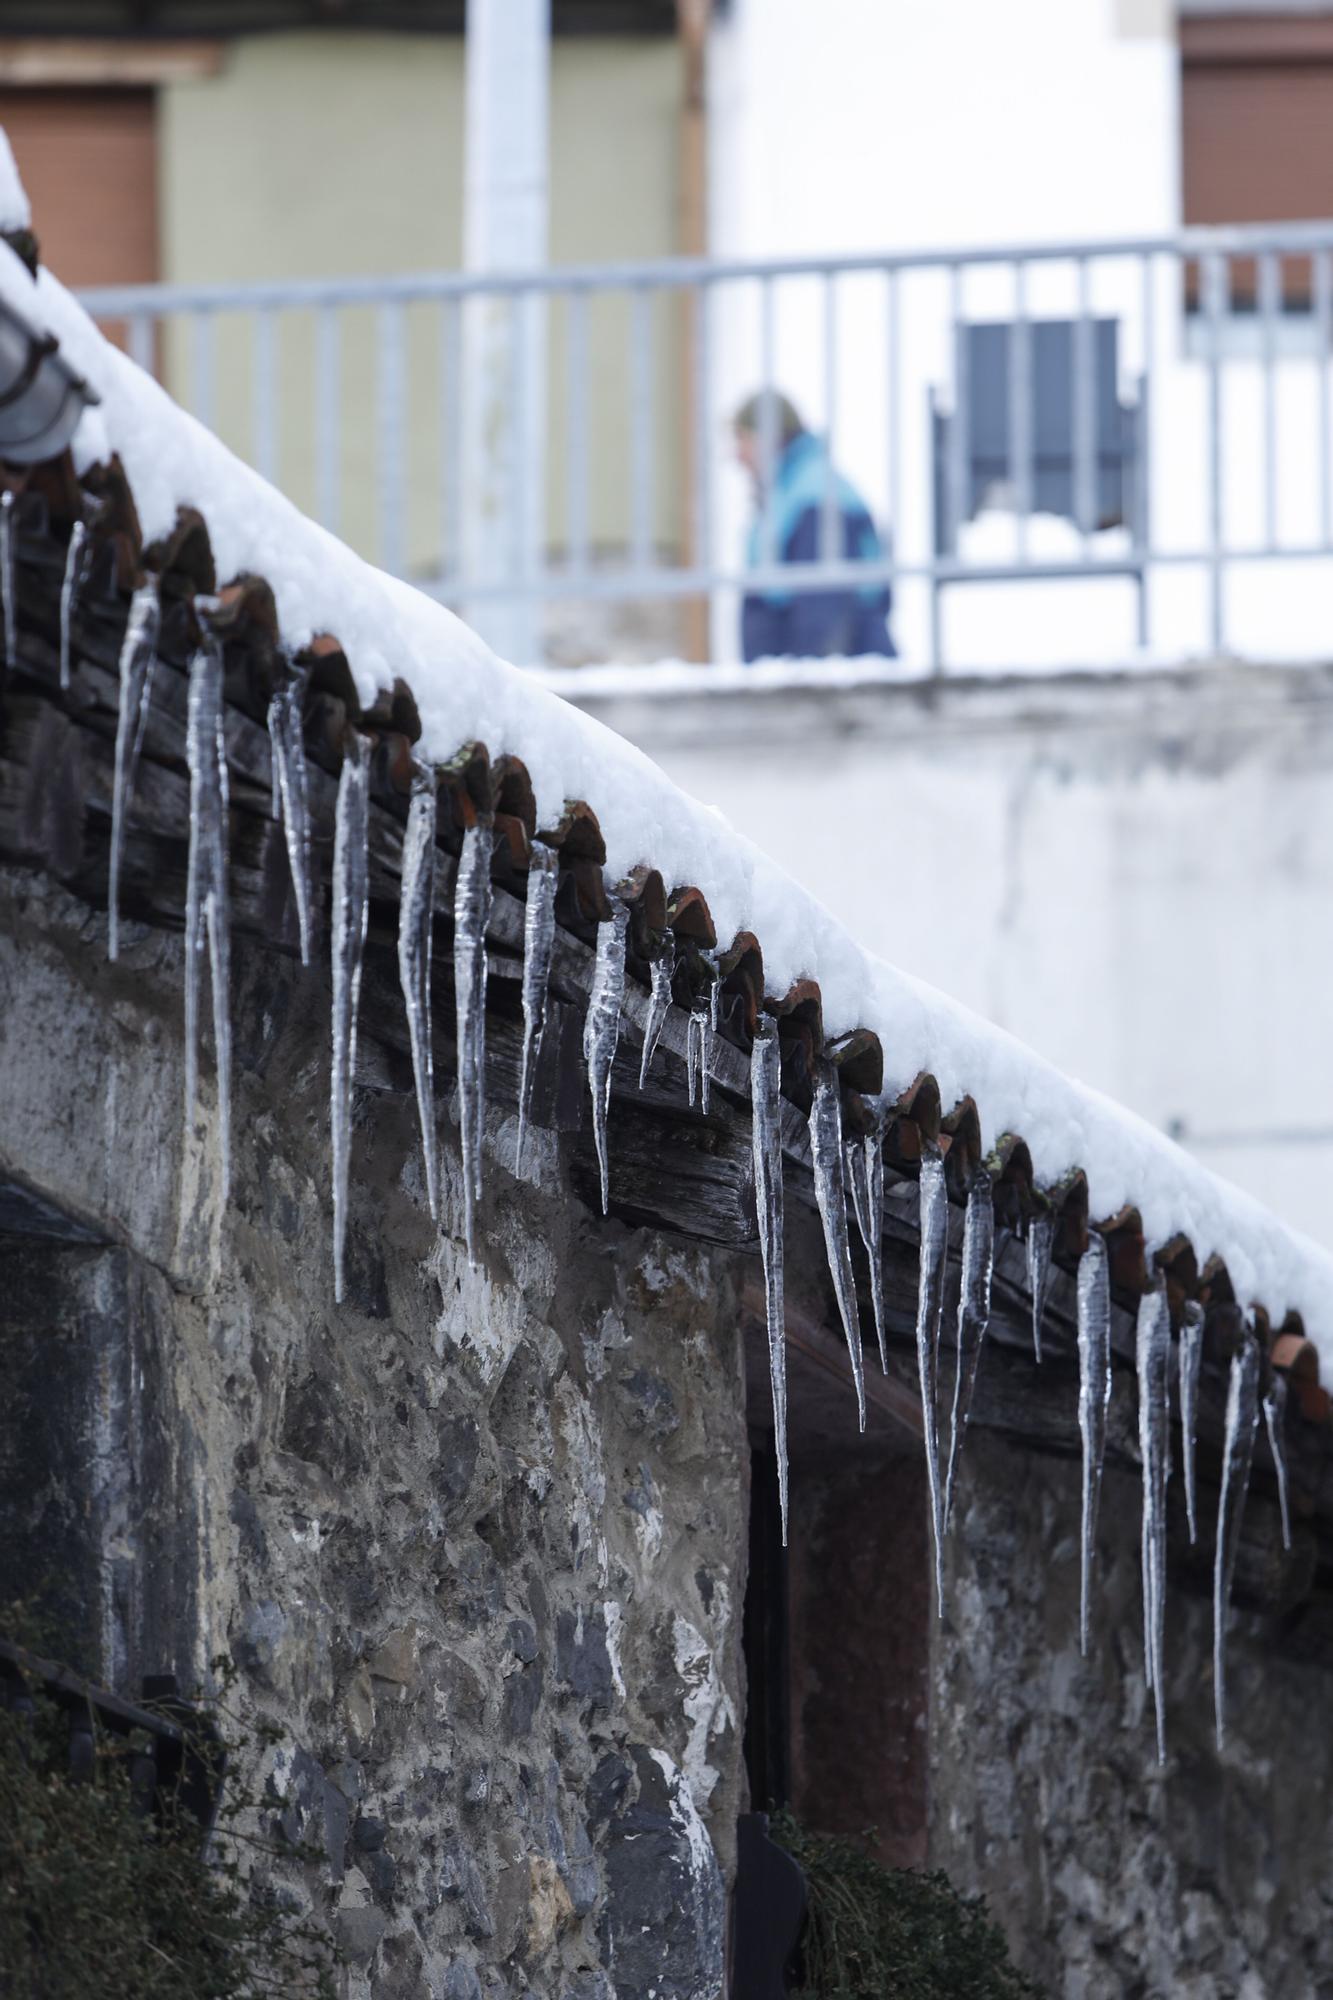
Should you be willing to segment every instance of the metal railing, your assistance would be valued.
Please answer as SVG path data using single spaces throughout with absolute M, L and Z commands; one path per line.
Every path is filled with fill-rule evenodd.
M 0 1708 L 28 1723 L 36 1716 L 38 1694 L 63 1716 L 68 1732 L 68 1776 L 72 1782 L 88 1782 L 93 1775 L 98 1739 L 116 1746 L 123 1757 L 134 1811 L 164 1821 L 183 1811 L 196 1821 L 201 1839 L 207 1841 L 217 1816 L 226 1770 L 225 1749 L 214 1721 L 195 1704 L 180 1698 L 174 1674 L 146 1676 L 142 1706 L 90 1683 L 64 1665 L 39 1656 L 9 1640 L 0 1638 Z
M 1020 593 L 1002 614 L 992 587 L 986 617 L 1032 632 L 1056 583 L 1116 588 L 1123 649 L 1175 655 L 1263 650 L 1267 563 L 1285 564 L 1282 651 L 1319 651 L 1329 580 L 1289 583 L 1309 559 L 1333 559 L 1329 370 L 1333 323 L 1333 223 L 1181 231 L 1177 236 L 831 258 L 630 263 L 484 278 L 455 273 L 238 285 L 137 286 L 84 292 L 84 304 L 205 421 L 335 532 L 483 624 L 513 605 L 708 600 L 714 658 L 734 657 L 735 608 L 742 595 L 892 588 L 894 638 L 913 661 L 934 668 L 970 649 L 957 586 L 970 582 Z M 748 392 L 782 389 L 828 446 L 816 557 L 792 564 L 763 527 L 751 561 L 745 545 L 752 496 L 729 458 L 728 418 Z M 834 471 L 849 477 L 879 528 L 879 553 L 867 562 L 846 557 Z M 1066 595 L 1051 643 L 1076 665 L 1103 601 Z M 758 481 L 767 486 L 782 442 L 764 421 Z

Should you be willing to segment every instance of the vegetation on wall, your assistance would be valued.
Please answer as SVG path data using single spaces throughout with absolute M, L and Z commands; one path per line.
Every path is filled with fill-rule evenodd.
M 261 1753 L 276 1740 L 268 1728 L 244 1729 L 229 1715 L 225 1724 L 226 1787 L 206 1857 L 198 1821 L 168 1798 L 154 1815 L 134 1810 L 128 1756 L 144 1744 L 122 1737 L 96 1736 L 92 1776 L 80 1783 L 70 1779 L 68 1717 L 36 1690 L 34 1715 L 0 1709 L 0 1995 L 5 2000 L 86 2000 L 95 1993 L 130 2000 L 279 2000 L 334 2000 L 333 1957 L 326 1935 L 298 1913 L 268 1878 L 268 1861 L 314 1858 L 284 1840 L 273 1819 L 273 1805 L 251 1791 Z
M 806 1878 L 808 1909 L 800 1946 L 796 2000 L 1041 2000 L 1041 1991 L 1013 1966 L 1003 1934 L 989 1916 L 983 1899 L 962 1897 L 945 1875 L 887 1868 L 872 1857 L 867 1843 L 813 1833 L 785 1811 L 773 1817 L 770 1834 L 800 1865 Z

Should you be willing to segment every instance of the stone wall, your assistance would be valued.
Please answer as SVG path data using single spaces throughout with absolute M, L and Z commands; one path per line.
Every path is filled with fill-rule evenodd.
M 407 1062 L 375 1029 L 384 981 L 369 978 L 359 1059 L 346 1307 L 331 1303 L 326 978 L 237 939 L 234 1194 L 220 1202 L 210 1060 L 196 1128 L 183 1131 L 179 939 L 129 924 L 121 964 L 106 964 L 104 919 L 39 876 L 10 872 L 0 889 L 0 1357 L 8 1395 L 0 1431 L 0 1600 L 54 1570 L 58 1611 L 89 1670 L 128 1690 L 164 1668 L 195 1684 L 218 1653 L 237 1663 L 245 1707 L 278 1723 L 285 1741 L 257 1774 L 273 1815 L 324 1854 L 292 1883 L 344 1946 L 347 1999 L 704 2000 L 719 1990 L 737 1811 L 743 1808 L 741 1627 L 748 1497 L 745 1325 L 754 1340 L 747 1415 L 762 1430 L 769 1391 L 752 1301 L 755 1259 L 595 1217 L 571 1190 L 586 1183 L 586 1134 L 538 1131 L 519 1180 L 512 1112 L 492 1093 L 478 1272 L 464 1257 L 454 1104 L 442 1084 L 444 1227 L 428 1222 Z M 806 1820 L 852 1833 L 874 1823 L 887 1859 L 930 1862 L 989 1897 L 1021 1964 L 1061 2000 L 1333 1997 L 1323 1811 L 1333 1771 L 1321 1724 L 1328 1674 L 1281 1651 L 1282 1605 L 1232 1631 L 1232 1739 L 1220 1759 L 1212 1743 L 1208 1570 L 1174 1564 L 1167 1626 L 1170 1766 L 1157 1773 L 1141 1664 L 1138 1485 L 1126 1463 L 1133 1401 L 1118 1367 L 1093 1657 L 1076 1652 L 1078 1463 L 1031 1449 L 1072 1443 L 1076 1391 L 1068 1358 L 1029 1363 L 1023 1303 L 1002 1284 L 962 1473 L 942 1626 L 931 1611 L 920 1442 L 910 1434 L 911 1306 L 908 1245 L 887 1245 L 893 1384 L 870 1380 L 870 1431 L 858 1442 L 817 1220 L 793 1199 L 787 1225 L 793 1452 L 790 1647 L 793 1792 Z M 1268 1475 L 1249 1512 L 1270 1546 L 1275 1515 Z M 625 1104 L 613 1107 L 612 1162 L 631 1139 Z M 1312 1565 L 1316 1528 L 1303 1517 L 1297 1532 Z
M 1233 1611 L 1228 1656 L 1229 1722 L 1227 1748 L 1219 1754 L 1213 1734 L 1211 1601 L 1173 1569 L 1166 1608 L 1167 1766 L 1159 1771 L 1143 1674 L 1138 1477 L 1131 1469 L 1107 1467 L 1092 1644 L 1085 1663 L 1077 1647 L 1079 1470 L 1076 1460 L 1023 1453 L 994 1434 L 971 1434 L 948 1557 L 947 1614 L 935 1637 L 931 1735 L 932 1857 L 963 1889 L 984 1891 L 1021 1964 L 1061 2000 L 1322 2000 L 1333 1993 L 1333 1896 L 1327 1862 L 1327 1802 L 1333 1787 L 1333 1749 L 1324 1723 L 1330 1677 L 1271 1648 L 1272 1621 Z
M 444 1224 L 438 1235 L 425 1212 L 410 1077 L 365 1016 L 355 1124 L 348 1305 L 331 1302 L 326 979 L 237 940 L 234 1195 L 220 1202 L 211 1060 L 197 1129 L 182 1133 L 180 943 L 132 925 L 119 966 L 106 964 L 104 920 L 36 876 L 0 881 L 0 1180 L 10 1185 L 0 1265 L 0 1350 L 15 1392 L 0 1467 L 6 1595 L 31 1577 L 35 1552 L 77 1546 L 80 1507 L 93 1546 L 67 1569 L 62 1608 L 92 1670 L 122 1684 L 164 1667 L 195 1683 L 218 1652 L 237 1662 L 245 1705 L 279 1724 L 286 1740 L 261 1773 L 275 1813 L 325 1854 L 295 1886 L 329 1921 L 348 1957 L 348 2000 L 363 1996 L 703 1996 L 720 1981 L 736 1813 L 741 1805 L 739 1628 L 747 1474 L 739 1316 L 728 1258 L 593 1218 L 569 1194 L 565 1136 L 536 1133 L 521 1182 L 513 1176 L 514 1119 L 498 1105 L 490 1117 L 479 1271 L 464 1256 L 456 1133 L 442 1092 Z

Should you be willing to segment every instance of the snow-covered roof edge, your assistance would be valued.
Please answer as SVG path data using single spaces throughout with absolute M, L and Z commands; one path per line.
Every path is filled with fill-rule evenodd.
M 706 898 L 721 940 L 750 931 L 762 945 L 767 991 L 777 1000 L 803 979 L 819 986 L 825 1032 L 832 1038 L 866 1027 L 883 1046 L 885 1096 L 895 1100 L 923 1072 L 934 1074 L 945 1107 L 969 1096 L 977 1103 L 984 1151 L 1006 1133 L 1022 1135 L 1039 1185 L 1054 1185 L 1081 1168 L 1095 1219 L 1137 1207 L 1150 1251 L 1184 1235 L 1202 1264 L 1214 1253 L 1224 1261 L 1239 1300 L 1264 1304 L 1274 1324 L 1297 1311 L 1326 1363 L 1333 1363 L 1333 1259 L 1133 1115 L 1059 1072 L 1011 1036 L 862 948 L 825 908 L 716 812 L 687 797 L 645 754 L 499 659 L 447 608 L 365 563 L 268 485 L 109 342 L 59 283 L 43 269 L 35 282 L 14 252 L 0 244 L 0 296 L 35 326 L 56 336 L 67 359 L 101 397 L 75 435 L 74 459 L 80 473 L 118 454 L 133 492 L 146 542 L 169 534 L 182 507 L 195 507 L 206 519 L 219 576 L 262 575 L 272 587 L 283 644 L 297 651 L 319 634 L 336 634 L 366 708 L 399 678 L 412 688 L 423 723 L 418 755 L 442 765 L 473 740 L 523 760 L 534 784 L 538 826 L 555 826 L 571 797 L 590 802 L 606 841 L 608 878 L 617 881 L 639 865 L 658 869 L 668 885 L 694 885 Z

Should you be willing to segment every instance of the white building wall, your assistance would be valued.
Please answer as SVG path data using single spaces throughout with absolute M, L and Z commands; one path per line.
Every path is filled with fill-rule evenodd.
M 1160 239 L 1180 226 L 1179 54 L 1170 0 L 954 0 L 946 7 L 919 0 L 736 0 L 714 33 L 711 80 L 712 246 L 719 258 L 823 256 Z M 946 268 L 907 274 L 898 282 L 896 363 L 886 281 L 879 272 L 840 281 L 831 349 L 818 279 L 783 280 L 773 294 L 775 377 L 815 429 L 832 431 L 837 461 L 863 492 L 907 566 L 930 560 L 933 547 L 928 392 L 951 401 L 954 320 L 1010 320 L 1017 296 L 1010 266 L 965 270 L 955 300 Z M 1169 556 L 1202 555 L 1210 544 L 1208 376 L 1198 325 L 1186 321 L 1180 269 L 1170 260 L 1105 259 L 1089 266 L 1088 309 L 1120 321 L 1120 398 L 1131 405 L 1151 364 L 1152 544 Z M 1221 491 L 1224 542 L 1251 553 L 1266 544 L 1305 549 L 1329 536 L 1320 514 L 1320 470 L 1330 456 L 1317 388 L 1322 367 L 1308 319 L 1279 327 L 1273 399 L 1273 535 L 1265 515 L 1265 400 L 1255 324 L 1228 326 L 1223 343 Z M 966 585 L 943 596 L 943 654 L 952 665 L 1012 667 L 1122 662 L 1138 653 L 1136 587 L 1122 579 Z M 1326 651 L 1333 564 L 1237 563 L 1225 583 L 1223 649 L 1258 658 L 1314 658 Z M 1177 660 L 1213 651 L 1208 569 L 1199 561 L 1158 565 L 1149 583 L 1149 658 Z M 741 282 L 720 290 L 714 317 L 717 364 L 712 390 L 720 436 L 738 401 L 764 379 L 759 287 Z M 1068 260 L 1028 267 L 1026 309 L 1032 317 L 1072 318 L 1080 304 L 1075 264 Z M 722 464 L 717 476 L 718 560 L 739 565 L 751 499 L 739 469 Z M 930 657 L 930 595 L 924 581 L 901 584 L 893 631 L 904 656 L 919 663 Z M 965 556 L 1007 562 L 1015 552 L 1012 516 L 997 513 L 964 529 Z M 1037 520 L 1029 554 L 1075 559 L 1080 545 L 1069 523 Z M 713 651 L 736 657 L 736 594 L 718 594 Z M 1127 540 L 1119 530 L 1092 538 L 1089 554 L 1115 555 Z
M 719 256 L 824 254 L 1164 232 L 1178 222 L 1178 60 L 1173 7 L 1161 0 L 948 0 L 733 0 L 715 30 L 710 56 L 711 246 Z

